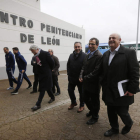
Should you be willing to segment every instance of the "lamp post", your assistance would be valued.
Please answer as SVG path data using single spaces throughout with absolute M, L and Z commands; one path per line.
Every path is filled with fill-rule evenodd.
M 138 52 L 138 41 L 139 29 L 139 16 L 140 4 L 140 0 L 138 0 L 138 14 L 137 27 L 137 31 L 136 44 L 136 53 L 139 53 Z M 137 54 L 137 55 L 138 55 L 139 54 Z

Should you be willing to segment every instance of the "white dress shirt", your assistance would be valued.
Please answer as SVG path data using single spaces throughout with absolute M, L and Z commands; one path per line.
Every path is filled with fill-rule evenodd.
M 109 66 L 111 62 L 117 51 L 119 50 L 120 46 L 120 45 L 113 51 L 112 52 L 110 48 L 110 51 L 109 62 Z

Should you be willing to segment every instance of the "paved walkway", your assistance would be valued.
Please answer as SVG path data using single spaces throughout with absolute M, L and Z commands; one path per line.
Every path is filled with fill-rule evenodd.
M 70 103 L 69 97 L 67 91 L 67 83 L 68 85 L 67 77 L 65 72 L 61 72 L 61 74 L 59 77 L 59 81 L 61 89 L 61 95 L 56 97 L 56 101 L 51 104 L 48 104 L 49 98 L 47 94 L 45 96 L 42 103 L 42 108 L 36 112 L 32 112 L 30 108 L 34 105 L 38 97 L 38 93 L 33 94 L 29 94 L 32 89 L 28 90 L 25 88 L 29 85 L 24 81 L 22 85 L 18 95 L 11 95 L 9 91 L 5 90 L 8 86 L 8 80 L 4 80 L 0 81 L 0 140 L 140 140 L 140 92 L 135 97 L 135 102 L 130 108 L 130 113 L 134 122 L 134 124 L 131 131 L 125 136 L 121 134 L 107 138 L 103 136 L 104 132 L 110 128 L 107 116 L 106 107 L 101 99 L 101 107 L 99 117 L 100 115 L 99 121 L 95 125 L 89 126 L 85 123 L 90 119 L 85 116 L 88 110 L 85 106 L 85 110 L 81 113 L 77 113 L 78 106 L 72 110 L 68 111 L 68 107 Z M 119 118 L 120 130 L 121 131 L 123 124 Z M 30 76 L 31 81 L 33 82 L 33 76 Z M 76 90 L 76 95 L 78 96 L 77 88 Z

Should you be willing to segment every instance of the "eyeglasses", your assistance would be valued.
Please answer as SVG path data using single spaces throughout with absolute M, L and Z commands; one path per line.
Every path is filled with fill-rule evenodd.
M 97 44 L 91 43 L 87 44 L 90 45 L 95 45 Z
M 76 48 L 80 48 L 80 46 L 73 46 Z

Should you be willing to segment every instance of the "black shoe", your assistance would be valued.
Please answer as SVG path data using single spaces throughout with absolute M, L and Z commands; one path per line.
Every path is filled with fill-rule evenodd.
M 118 134 L 119 132 L 119 130 L 113 130 L 111 127 L 111 129 L 105 132 L 104 135 L 104 136 L 109 137 L 115 134 Z
M 41 108 L 41 106 L 39 106 L 36 105 L 30 109 L 32 109 L 32 111 L 35 111 Z
M 92 125 L 96 123 L 98 120 L 96 120 L 93 118 L 92 118 L 88 121 L 87 122 L 88 125 Z
M 16 91 L 15 89 L 14 91 L 10 93 L 13 95 L 17 95 L 18 93 L 17 89 Z
M 33 85 L 29 85 L 26 89 L 30 89 L 32 86 Z
M 92 114 L 90 110 L 86 115 L 88 117 L 92 116 Z
M 54 95 L 57 96 L 61 94 L 62 93 L 58 92 Z
M 33 91 L 31 92 L 30 93 L 30 94 L 37 93 L 37 91 Z
M 130 131 L 132 126 L 131 127 L 125 126 L 124 126 L 121 132 L 121 134 L 125 135 L 126 134 Z
M 55 101 L 55 97 L 54 99 L 49 99 L 51 100 L 47 103 L 53 103 L 51 102 Z

